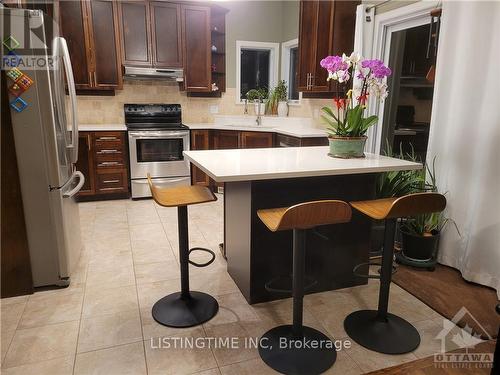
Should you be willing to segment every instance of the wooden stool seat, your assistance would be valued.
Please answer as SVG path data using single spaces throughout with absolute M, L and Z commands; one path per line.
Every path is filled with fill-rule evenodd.
M 323 200 L 321 201 L 314 201 L 302 203 L 289 207 L 275 208 L 258 210 L 257 213 L 261 221 L 266 225 L 268 229 L 274 232 L 283 230 L 300 229 L 308 229 L 316 226 L 348 222 L 350 221 L 352 212 L 350 206 L 346 202 L 337 200 Z
M 373 219 L 379 220 L 415 216 L 417 215 L 443 211 L 446 206 L 446 199 L 442 194 L 436 193 L 417 193 L 408 195 L 398 198 L 387 198 L 374 200 L 349 202 L 352 207 Z
M 259 354 L 262 360 L 269 366 L 280 373 L 301 375 L 322 373 L 332 366 L 337 357 L 335 349 L 328 349 L 328 345 L 320 348 L 295 346 L 292 341 L 298 340 L 306 342 L 326 343 L 331 340 L 328 336 L 313 328 L 303 325 L 303 300 L 305 291 L 306 249 L 306 230 L 317 226 L 348 222 L 351 218 L 352 210 L 347 202 L 336 200 L 323 200 L 302 203 L 287 207 L 257 210 L 257 214 L 260 219 L 267 227 L 272 232 L 287 230 L 293 230 L 293 256 L 292 273 L 293 321 L 292 325 L 282 325 L 272 328 L 263 335 L 261 341 L 266 343 L 266 347 L 259 347 Z M 269 287 L 276 278 L 266 284 L 266 290 L 273 292 L 282 292 L 286 290 Z
M 344 328 L 347 334 L 356 342 L 364 347 L 377 352 L 387 354 L 401 354 L 413 351 L 420 345 L 420 335 L 416 328 L 404 319 L 388 312 L 390 286 L 392 278 L 394 251 L 394 242 L 396 230 L 397 219 L 443 211 L 446 206 L 446 199 L 442 194 L 428 192 L 407 195 L 399 198 L 392 198 L 364 201 L 350 202 L 351 206 L 372 219 L 385 220 L 384 243 L 380 272 L 380 276 L 367 275 L 367 277 L 380 279 L 378 310 L 360 310 L 352 313 L 344 319 Z M 359 267 L 374 264 L 369 262 L 354 267 L 354 274 Z
M 160 188 L 154 185 L 149 174 L 148 177 L 148 181 L 154 201 L 163 207 L 175 207 L 191 205 L 216 201 L 217 199 L 210 189 L 202 186 L 192 185 L 194 186 L 183 186 L 167 188 Z
M 147 174 L 148 182 L 154 201 L 163 207 L 177 207 L 178 219 L 179 260 L 181 291 L 169 294 L 156 302 L 152 308 L 152 315 L 156 322 L 169 327 L 184 328 L 200 325 L 214 317 L 220 309 L 217 300 L 209 294 L 190 290 L 189 283 L 189 264 L 198 267 L 204 267 L 210 265 L 215 259 L 215 253 L 210 249 L 198 247 L 189 249 L 188 216 L 188 205 L 210 202 L 217 199 L 209 189 L 199 186 L 183 186 L 168 188 L 160 188 L 154 185 L 149 173 Z M 196 250 L 209 253 L 213 257 L 207 263 L 197 263 L 189 259 L 190 253 Z

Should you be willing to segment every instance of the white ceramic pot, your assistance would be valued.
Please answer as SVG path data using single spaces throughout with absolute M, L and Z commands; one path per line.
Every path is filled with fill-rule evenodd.
M 284 117 L 288 116 L 288 109 L 289 111 L 288 103 L 285 101 L 279 101 L 278 103 L 278 107 L 277 109 L 279 118 L 280 117 Z
M 261 103 L 255 102 L 254 105 L 255 111 L 255 115 L 257 115 L 259 110 L 259 103 L 260 105 L 260 115 L 262 115 L 262 117 L 265 113 L 265 103 Z

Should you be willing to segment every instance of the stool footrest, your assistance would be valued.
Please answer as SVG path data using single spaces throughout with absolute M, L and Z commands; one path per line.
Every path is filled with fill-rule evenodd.
M 267 291 L 273 293 L 292 294 L 292 287 L 291 289 L 292 282 L 292 276 L 279 276 L 272 279 L 268 282 L 264 286 Z M 318 284 L 317 280 L 309 277 L 305 277 L 305 283 L 304 290 L 305 292 L 309 290 L 313 287 Z
M 360 267 L 368 265 L 369 266 L 381 266 L 381 264 L 377 262 L 373 261 L 374 262 L 367 262 L 356 265 L 353 269 L 353 274 L 358 277 L 372 279 L 379 279 L 380 281 L 381 276 L 379 275 L 367 274 L 369 275 L 361 274 L 357 272 Z M 397 272 L 397 268 L 393 264 L 392 269 L 392 275 L 393 275 Z
M 194 247 L 189 250 L 189 254 L 194 251 L 201 251 L 209 253 L 213 256 L 212 257 L 208 262 L 204 263 L 198 263 L 191 260 L 188 260 L 191 265 L 198 267 L 205 267 L 209 265 L 214 262 L 216 256 L 214 252 L 212 250 L 205 248 L 198 247 Z

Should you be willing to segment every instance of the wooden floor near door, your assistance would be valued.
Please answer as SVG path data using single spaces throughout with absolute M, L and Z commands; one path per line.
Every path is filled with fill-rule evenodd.
M 434 356 L 429 357 L 400 365 L 368 373 L 367 375 L 453 375 L 486 375 L 491 373 L 491 367 L 484 363 L 470 363 L 463 362 L 463 364 L 456 362 L 449 362 L 445 363 L 436 361 Z M 463 349 L 459 349 L 448 353 L 458 354 L 467 352 L 470 353 L 491 353 L 491 359 L 495 350 L 495 339 L 481 343 L 474 348 Z
M 500 317 L 494 309 L 499 302 L 495 290 L 464 280 L 458 270 L 438 264 L 434 272 L 400 265 L 393 277 L 394 282 L 436 311 L 451 320 L 465 307 L 468 311 L 461 311 L 465 314 L 458 319 L 458 327 L 464 327 L 468 325 L 476 334 L 480 334 L 483 339 L 497 338 L 500 321 Z

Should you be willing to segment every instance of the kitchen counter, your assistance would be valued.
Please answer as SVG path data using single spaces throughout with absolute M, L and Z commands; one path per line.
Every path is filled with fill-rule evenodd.
M 329 146 L 320 146 L 316 147 L 301 147 L 277 148 L 218 150 L 184 151 L 185 157 L 192 163 L 206 173 L 217 182 L 249 181 L 292 178 L 373 173 L 389 171 L 420 169 L 421 164 L 374 154 L 367 153 L 365 158 L 353 159 L 341 159 L 328 156 Z
M 124 124 L 79 124 L 78 126 L 78 130 L 81 131 L 126 131 L 127 129 L 126 125 Z
M 212 123 L 185 123 L 191 130 L 202 129 L 229 130 L 238 131 L 246 131 L 269 132 L 300 138 L 310 138 L 327 137 L 327 133 L 325 129 L 315 127 L 307 123 L 307 121 L 291 121 L 287 124 L 286 119 L 280 121 L 275 118 L 263 118 L 263 123 L 261 126 L 249 125 L 256 120 L 253 116 L 246 119 L 247 124 L 236 121 L 232 124 L 228 124 L 229 121 Z
M 257 211 L 261 209 L 292 206 L 299 203 L 327 199 L 336 199 L 347 201 L 376 199 L 376 182 L 380 172 L 419 169 L 423 165 L 402 160 L 371 154 L 361 159 L 337 159 L 328 156 L 329 147 L 308 147 L 189 151 L 183 152 L 186 158 L 216 181 L 224 183 L 224 250 L 227 260 L 227 270 L 249 303 L 258 303 L 287 297 L 286 295 L 273 293 L 265 289 L 266 283 L 280 275 L 289 275 L 292 265 L 292 231 L 270 232 L 257 216 Z M 307 258 L 306 273 L 318 282 L 308 293 L 338 289 L 367 283 L 367 279 L 352 274 L 354 266 L 367 262 L 370 248 L 371 219 L 354 211 L 350 223 L 322 226 L 308 231 L 306 237 Z M 361 272 L 368 273 L 368 266 L 360 268 Z

